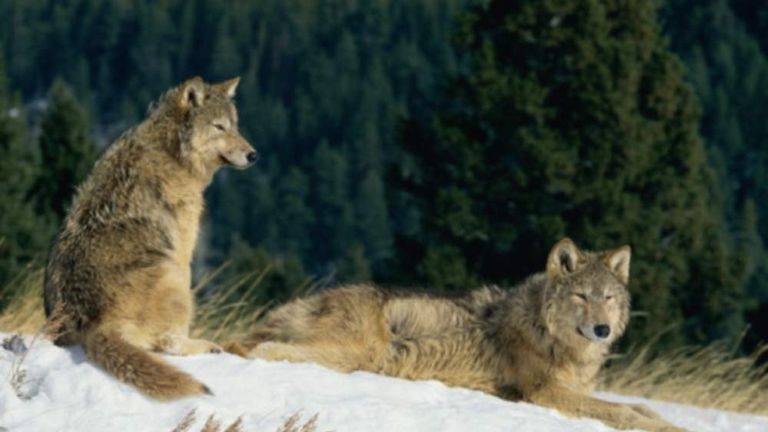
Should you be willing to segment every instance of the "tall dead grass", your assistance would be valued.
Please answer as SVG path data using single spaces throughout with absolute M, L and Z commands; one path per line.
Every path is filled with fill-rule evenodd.
M 12 280 L 5 286 L 0 288 L 0 305 L 8 304 L 0 313 L 0 332 L 30 334 L 36 333 L 45 323 L 42 294 L 43 274 L 43 269 L 30 267 Z
M 318 415 L 316 414 L 303 423 L 301 421 L 301 417 L 300 413 L 296 413 L 289 417 L 277 428 L 275 432 L 316 432 Z M 212 413 L 207 419 L 200 432 L 244 432 L 241 417 L 224 429 L 221 424 Z M 194 409 L 187 413 L 171 432 L 191 432 L 194 424 L 197 420 L 197 414 Z
M 223 429 L 221 424 L 212 413 L 207 419 L 200 432 L 243 432 L 242 425 L 242 419 L 238 418 L 235 422 Z M 191 432 L 191 428 L 197 420 L 196 410 L 194 409 L 185 415 L 185 416 L 176 426 L 171 432 Z
M 620 359 L 604 371 L 601 389 L 616 393 L 689 404 L 707 408 L 713 408 L 753 414 L 768 415 L 768 364 L 759 365 L 757 359 L 768 353 L 768 346 L 763 346 L 748 356 L 738 355 L 735 350 L 722 343 L 717 343 L 703 347 L 687 346 L 654 355 L 650 355 L 652 346 L 646 346 Z
M 624 355 L 613 361 L 604 372 L 600 388 L 605 391 L 746 413 L 768 415 L 768 364 L 757 365 L 757 357 L 768 355 L 768 347 L 762 347 L 749 356 L 738 355 L 734 349 L 721 344 L 699 347 L 687 346 L 653 355 L 653 340 L 648 345 Z M 257 295 L 259 284 L 270 269 L 247 274 L 219 286 L 215 293 L 204 297 L 198 304 L 197 315 L 192 332 L 194 337 L 203 337 L 220 342 L 237 341 L 246 336 L 253 323 L 259 319 L 269 305 L 254 307 L 253 300 Z M 0 291 L 0 303 L 9 305 L 0 313 L 0 332 L 9 333 L 35 334 L 45 323 L 42 302 L 42 269 L 31 269 Z M 199 283 L 194 289 L 203 293 L 217 275 L 216 271 Z M 313 288 L 308 283 L 302 290 L 309 291 Z

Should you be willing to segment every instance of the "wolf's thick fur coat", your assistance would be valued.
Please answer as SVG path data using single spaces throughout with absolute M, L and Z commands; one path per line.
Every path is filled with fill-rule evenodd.
M 203 193 L 218 168 L 226 164 L 245 169 L 255 158 L 256 153 L 237 131 L 237 115 L 232 99 L 239 79 L 209 85 L 198 78 L 194 78 L 163 94 L 142 123 L 122 134 L 106 151 L 95 165 L 89 177 L 80 187 L 53 246 L 45 273 L 44 296 L 47 316 L 57 310 L 63 323 L 55 342 L 61 345 L 82 344 L 89 358 L 122 381 L 135 386 L 146 394 L 159 399 L 171 399 L 210 392 L 206 386 L 163 361 L 151 351 L 183 355 L 220 351 L 218 345 L 206 340 L 189 338 L 189 329 L 194 313 L 190 268 L 203 210 Z
M 448 298 L 416 293 L 393 292 L 366 285 L 340 287 L 290 302 L 270 312 L 254 329 L 249 339 L 231 349 L 251 357 L 298 362 L 314 362 L 341 371 L 362 370 L 410 379 L 437 379 L 449 385 L 476 389 L 511 400 L 523 400 L 558 409 L 566 415 L 596 418 L 616 428 L 637 428 L 651 430 L 678 430 L 644 406 L 612 403 L 591 397 L 597 375 L 612 342 L 624 332 L 629 316 L 629 295 L 626 287 L 629 276 L 630 249 L 626 246 L 615 250 L 599 252 L 582 251 L 570 239 L 562 239 L 550 252 L 546 271 L 532 276 L 510 291 L 488 286 L 460 297 Z

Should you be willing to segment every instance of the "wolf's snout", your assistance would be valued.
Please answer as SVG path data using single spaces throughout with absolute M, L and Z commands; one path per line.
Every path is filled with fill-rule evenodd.
M 605 324 L 599 324 L 594 326 L 594 333 L 597 337 L 602 338 L 607 338 L 610 334 L 610 326 Z
M 246 158 L 249 164 L 252 164 L 259 160 L 260 157 L 257 151 L 252 151 L 251 152 L 247 154 Z

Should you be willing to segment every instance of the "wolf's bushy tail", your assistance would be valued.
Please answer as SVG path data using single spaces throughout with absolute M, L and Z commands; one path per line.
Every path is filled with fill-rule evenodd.
M 188 396 L 204 394 L 212 394 L 208 387 L 198 381 L 190 375 L 181 371 L 149 352 L 126 342 L 118 333 L 105 331 L 94 330 L 87 333 L 83 342 L 86 355 L 94 362 L 121 381 L 135 387 L 150 397 L 161 400 L 173 400 Z

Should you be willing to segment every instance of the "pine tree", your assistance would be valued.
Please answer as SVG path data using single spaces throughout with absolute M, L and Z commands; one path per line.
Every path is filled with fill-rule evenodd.
M 602 249 L 629 243 L 633 248 L 633 308 L 648 318 L 633 319 L 631 341 L 658 333 L 672 323 L 682 324 L 670 335 L 695 341 L 732 336 L 742 317 L 739 302 L 742 292 L 741 268 L 725 236 L 721 199 L 698 132 L 699 111 L 689 87 L 684 83 L 680 62 L 670 53 L 660 33 L 653 1 L 627 2 L 594 0 L 552 2 L 495 0 L 476 7 L 461 22 L 457 46 L 466 52 L 470 70 L 451 85 L 440 110 L 432 119 L 411 118 L 404 129 L 404 144 L 420 169 L 401 179 L 420 210 L 423 230 L 400 243 L 402 256 L 416 258 L 422 281 L 449 289 L 464 289 L 478 282 L 513 282 L 542 268 L 548 249 L 560 236 L 569 235 L 587 248 Z
M 304 268 L 325 272 L 326 264 L 344 262 L 347 269 L 369 266 L 374 274 L 391 240 L 388 214 L 379 210 L 390 202 L 377 192 L 366 197 L 363 188 L 376 191 L 386 183 L 382 164 L 394 156 L 396 122 L 413 106 L 412 101 L 433 91 L 440 78 L 457 69 L 448 37 L 456 14 L 469 0 L 359 1 L 288 2 L 277 0 L 250 2 L 132 0 L 106 3 L 90 0 L 57 4 L 53 11 L 48 2 L 0 2 L 0 45 L 8 56 L 13 85 L 30 101 L 49 88 L 54 77 L 63 77 L 80 96 L 89 87 L 94 130 L 106 141 L 143 118 L 147 104 L 168 87 L 189 76 L 200 75 L 214 81 L 235 74 L 242 75 L 237 104 L 241 130 L 266 158 L 252 169 L 237 174 L 221 172 L 209 191 L 207 265 L 215 267 L 226 259 L 235 237 L 277 256 L 293 251 L 302 257 Z M 329 202 L 319 199 L 315 159 L 318 143 L 325 140 L 334 157 L 344 159 L 343 191 L 335 192 L 339 219 L 321 223 L 317 217 Z M 338 225 L 330 230 L 345 239 L 339 247 L 316 235 L 317 227 Z M 362 230 L 358 215 L 372 222 Z M 284 215 L 283 203 L 293 207 Z
M 248 301 L 253 305 L 263 305 L 269 301 L 281 302 L 300 294 L 302 289 L 311 281 L 306 275 L 299 259 L 292 255 L 284 255 L 279 258 L 274 257 L 260 247 L 252 247 L 236 237 L 227 253 L 229 263 L 220 279 L 226 286 L 238 285 L 232 294 L 232 302 Z
M 768 101 L 768 59 L 765 51 L 760 48 L 761 39 L 759 29 L 751 28 L 758 34 L 750 35 L 750 28 L 762 8 L 750 1 L 709 0 L 698 3 L 692 11 L 689 3 L 682 1 L 667 1 L 663 10 L 672 49 L 681 56 L 689 71 L 689 78 L 702 105 L 701 133 L 707 145 L 712 163 L 720 181 L 729 229 L 734 233 L 741 233 L 735 240 L 745 244 L 736 245 L 743 250 L 750 250 L 750 261 L 765 262 L 768 258 L 762 248 L 750 248 L 748 244 L 765 243 L 768 238 L 768 172 L 763 168 L 768 162 L 768 151 L 764 144 L 768 138 L 768 124 L 763 119 L 763 112 Z M 768 281 L 761 276 L 763 265 L 746 265 L 750 293 L 768 292 Z M 750 218 L 754 220 L 755 230 L 742 230 L 743 221 Z M 754 207 L 755 215 L 744 215 L 743 210 Z M 756 238 L 746 237 L 747 232 Z
M 388 209 L 385 197 L 385 190 L 381 180 L 381 176 L 375 171 L 369 171 L 362 180 L 359 185 L 355 202 L 355 220 L 357 237 L 364 247 L 366 254 L 374 264 L 379 264 L 392 257 L 392 239 L 388 214 Z
M 29 142 L 22 109 L 17 99 L 9 95 L 4 63 L 0 59 L 0 152 L 3 156 L 0 160 L 0 289 L 6 288 L 6 284 L 21 271 L 24 265 L 43 257 L 51 231 L 50 227 L 38 217 L 28 197 L 37 173 L 37 163 L 33 146 Z
M 289 170 L 285 176 L 279 180 L 277 188 L 277 197 L 279 212 L 277 216 L 278 231 L 282 234 L 277 242 L 276 250 L 280 252 L 303 258 L 307 257 L 311 243 L 309 237 L 309 231 L 315 216 L 307 205 L 310 186 L 306 175 L 300 170 L 294 168 Z
M 56 224 L 63 220 L 77 185 L 83 181 L 89 172 L 96 158 L 96 148 L 91 138 L 87 115 L 66 83 L 57 79 L 50 89 L 48 100 L 49 106 L 42 119 L 39 143 L 42 167 L 34 189 L 35 198 L 38 211 L 52 216 L 51 220 Z
M 347 162 L 345 157 L 338 151 L 331 149 L 326 141 L 322 141 L 314 154 L 312 200 L 315 211 L 312 237 L 321 241 L 315 241 L 313 253 L 319 263 L 329 263 L 342 256 L 346 253 L 351 243 L 352 211 L 348 197 L 347 170 Z

